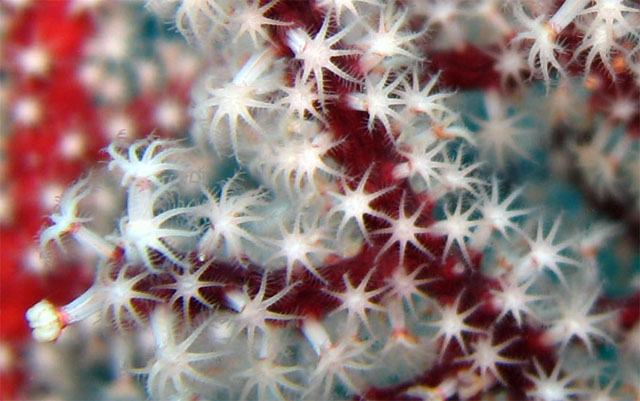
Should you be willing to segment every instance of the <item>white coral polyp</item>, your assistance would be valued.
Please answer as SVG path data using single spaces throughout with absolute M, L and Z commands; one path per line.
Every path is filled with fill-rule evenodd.
M 46 300 L 42 300 L 28 310 L 26 314 L 26 317 L 32 330 L 32 334 L 35 339 L 40 342 L 50 342 L 56 340 L 59 336 L 63 327 L 63 323 L 57 310 L 52 303 Z

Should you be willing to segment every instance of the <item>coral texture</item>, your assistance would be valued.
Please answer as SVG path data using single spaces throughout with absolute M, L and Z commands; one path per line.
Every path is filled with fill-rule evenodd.
M 75 356 L 81 366 L 92 358 L 109 360 L 110 381 L 90 393 L 92 398 L 213 399 L 360 399 L 364 400 L 527 399 L 535 400 L 628 399 L 640 396 L 639 293 L 640 137 L 640 7 L 628 1 L 359 0 L 149 0 L 145 8 L 170 22 L 200 57 L 191 82 L 190 127 L 184 140 L 160 131 L 142 139 L 114 134 L 104 152 L 107 164 L 81 176 L 62 193 L 38 239 L 43 264 L 67 263 L 91 266 L 95 279 L 85 292 L 66 305 L 45 298 L 25 312 L 35 339 L 64 351 L 94 339 L 111 351 Z M 156 124 L 187 132 L 183 121 L 166 110 Z M 15 107 L 16 122 L 30 125 L 35 114 Z M 129 375 L 142 377 L 143 394 L 137 393 Z M 32 370 L 44 358 L 33 351 Z M 95 45 L 98 52 L 119 46 Z M 52 392 L 66 390 L 48 382 Z

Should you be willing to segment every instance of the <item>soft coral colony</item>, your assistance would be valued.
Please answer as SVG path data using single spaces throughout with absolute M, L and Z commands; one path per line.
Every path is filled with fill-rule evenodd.
M 93 279 L 91 266 L 83 264 L 74 248 L 68 248 L 67 257 L 44 260 L 34 239 L 42 229 L 43 219 L 60 201 L 65 188 L 103 157 L 103 149 L 116 137 L 123 139 L 141 138 L 154 128 L 160 137 L 175 137 L 188 126 L 187 111 L 189 92 L 199 64 L 197 54 L 180 36 L 164 29 L 163 24 L 136 3 L 73 0 L 45 1 L 21 0 L 1 0 L 0 6 L 0 183 L 0 399 L 15 399 L 22 391 L 29 365 L 27 356 L 41 355 L 45 346 L 34 347 L 30 340 L 28 323 L 24 318 L 25 310 L 44 297 L 56 303 L 65 303 L 82 292 Z M 101 218 L 111 222 L 112 216 L 103 212 L 91 221 L 94 230 Z M 108 197 L 102 197 L 105 207 L 109 205 Z M 99 193 L 94 186 L 92 197 Z M 102 194 L 114 193 L 106 188 Z M 32 392 L 26 398 L 37 397 Z
M 638 284 L 630 283 L 636 263 L 640 181 L 638 163 L 640 56 L 639 7 L 621 0 L 512 1 L 287 1 L 155 0 L 146 5 L 160 13 L 174 12 L 176 29 L 208 59 L 208 70 L 192 88 L 192 124 L 189 141 L 171 141 L 154 136 L 138 141 L 117 140 L 107 147 L 107 174 L 88 173 L 65 192 L 40 237 L 40 249 L 49 259 L 77 244 L 95 260 L 95 282 L 83 295 L 61 307 L 43 299 L 26 313 L 36 340 L 55 341 L 67 326 L 96 315 L 116 329 L 118 364 L 144 379 L 146 394 L 155 399 L 479 399 L 491 395 L 534 400 L 623 399 L 639 396 Z M 97 177 L 123 200 L 121 215 L 110 227 L 94 224 L 101 212 L 87 203 L 98 185 Z M 551 171 L 551 186 L 563 181 L 572 211 L 539 208 L 547 194 L 536 188 L 536 171 Z M 612 246 L 622 262 L 604 263 L 600 251 Z M 629 296 L 613 299 L 606 291 L 614 281 Z M 597 220 L 582 232 L 572 219 Z

